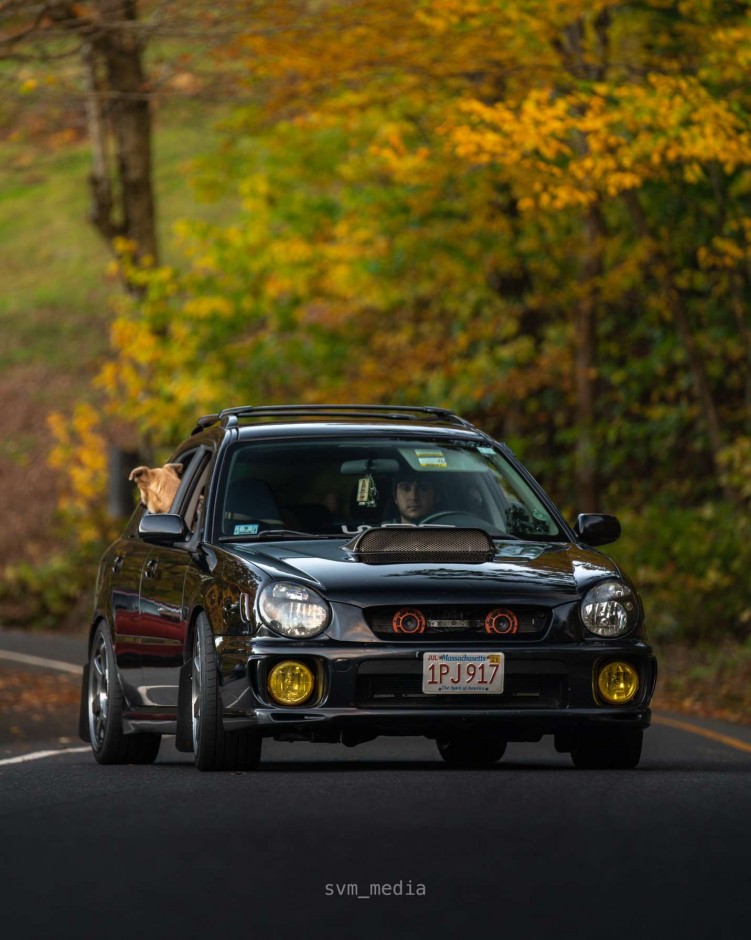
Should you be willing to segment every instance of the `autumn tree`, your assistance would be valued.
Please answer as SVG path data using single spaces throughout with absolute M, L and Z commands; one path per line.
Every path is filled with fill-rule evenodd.
M 190 386 L 267 400 L 286 397 L 432 400 L 462 408 L 499 433 L 522 438 L 560 473 L 572 451 L 579 508 L 600 506 L 596 467 L 608 482 L 628 468 L 634 483 L 657 467 L 668 476 L 674 460 L 703 460 L 720 469 L 748 393 L 745 253 L 743 182 L 749 163 L 748 103 L 735 65 L 749 42 L 745 6 L 717 9 L 700 1 L 683 3 L 679 14 L 661 2 L 420 2 L 277 1 L 252 3 L 253 21 L 232 51 L 244 69 L 248 105 L 229 123 L 224 151 L 204 171 L 204 186 L 237 191 L 239 218 L 225 230 L 183 226 L 191 250 L 188 272 L 155 272 L 145 304 L 121 319 L 118 358 L 105 374 L 125 402 L 134 394 L 125 380 L 133 361 L 173 320 L 184 355 L 186 338 L 195 337 L 196 359 L 169 363 L 161 348 L 150 372 L 155 401 L 164 402 L 165 387 L 175 386 L 171 407 L 183 411 Z M 711 365 L 713 342 L 739 366 L 729 384 Z M 253 370 L 223 376 L 220 363 L 242 348 Z M 646 421 L 660 432 L 648 438 L 639 431 Z M 207 298 L 224 313 L 210 315 Z M 716 273 L 727 264 L 721 291 Z
M 126 249 L 134 259 L 159 260 L 158 227 L 153 165 L 154 105 L 165 97 L 226 94 L 227 86 L 221 83 L 221 69 L 212 75 L 207 71 L 216 65 L 215 51 L 234 39 L 249 9 L 245 2 L 231 0 L 209 3 L 198 0 L 90 0 L 84 4 L 65 0 L 0 0 L 0 59 L 6 66 L 2 80 L 9 95 L 39 95 L 47 121 L 54 120 L 54 105 L 64 101 L 58 131 L 70 124 L 76 112 L 83 115 L 92 156 L 88 184 L 91 198 L 89 220 L 115 254 Z
M 3 26 L 2 57 L 13 60 L 33 59 L 49 68 L 68 57 L 77 59 L 85 89 L 86 112 L 92 157 L 89 185 L 91 196 L 90 220 L 109 245 L 118 237 L 132 243 L 139 257 L 157 258 L 157 237 L 152 172 L 152 128 L 147 79 L 143 59 L 146 33 L 139 20 L 137 0 L 96 0 L 88 4 L 78 4 L 57 0 L 35 3 L 7 0 L 0 5 Z
M 195 174 L 202 194 L 235 201 L 232 216 L 217 224 L 185 219 L 172 235 L 182 260 L 150 267 L 127 255 L 122 260 L 137 295 L 120 303 L 113 327 L 113 355 L 97 379 L 111 416 L 129 420 L 166 451 L 199 414 L 233 402 L 352 400 L 439 404 L 456 408 L 517 448 L 568 511 L 631 507 L 634 528 L 654 549 L 644 583 L 669 582 L 673 594 L 706 596 L 750 561 L 736 529 L 721 542 L 695 539 L 747 505 L 751 452 L 751 336 L 747 311 L 751 293 L 751 106 L 744 76 L 751 53 L 749 3 L 579 0 L 247 0 L 245 30 L 225 49 L 241 104 L 224 124 L 223 146 Z M 692 615 L 673 598 L 665 623 Z M 691 569 L 680 582 L 673 555 Z M 729 509 L 720 499 L 723 486 L 736 502 Z

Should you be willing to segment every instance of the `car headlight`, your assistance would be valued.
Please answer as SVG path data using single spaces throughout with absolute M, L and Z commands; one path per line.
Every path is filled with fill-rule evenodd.
M 587 593 L 581 603 L 581 616 L 585 627 L 592 633 L 601 637 L 619 637 L 630 631 L 635 625 L 638 615 L 638 605 L 635 595 L 625 583 L 617 580 L 608 580 L 597 585 Z
M 293 638 L 305 638 L 314 636 L 322 632 L 329 623 L 331 612 L 330 606 L 321 596 L 311 589 L 299 584 L 280 582 L 272 582 L 259 593 L 259 612 L 264 622 L 273 630 L 285 636 Z

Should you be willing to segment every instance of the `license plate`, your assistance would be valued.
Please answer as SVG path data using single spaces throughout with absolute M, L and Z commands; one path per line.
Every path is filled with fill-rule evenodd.
M 443 652 L 441 653 L 426 653 L 423 658 L 423 669 L 422 692 L 428 694 L 465 693 L 488 693 L 499 694 L 503 692 L 504 672 L 504 653 L 491 653 L 461 652 Z

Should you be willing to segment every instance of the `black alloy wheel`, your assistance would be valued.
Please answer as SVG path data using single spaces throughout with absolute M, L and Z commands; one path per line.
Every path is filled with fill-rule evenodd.
M 122 717 L 123 705 L 123 695 L 115 662 L 114 652 L 106 624 L 100 623 L 95 631 L 90 654 L 87 704 L 90 739 L 94 756 L 100 764 L 152 764 L 158 755 L 162 736 L 157 733 L 124 733 Z
M 207 616 L 202 612 L 198 617 L 195 625 L 193 641 L 191 687 L 191 708 L 193 743 L 196 767 L 203 771 L 220 771 L 255 770 L 260 762 L 262 740 L 259 734 L 252 730 L 226 732 L 223 728 L 218 666 L 213 636 Z

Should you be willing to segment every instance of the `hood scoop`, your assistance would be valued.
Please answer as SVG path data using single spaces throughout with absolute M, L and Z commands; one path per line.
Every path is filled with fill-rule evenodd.
M 358 561 L 368 564 L 447 563 L 480 564 L 492 560 L 495 555 L 495 546 L 487 532 L 481 529 L 443 526 L 414 526 L 404 525 L 369 529 L 359 534 L 343 548 L 353 554 Z

